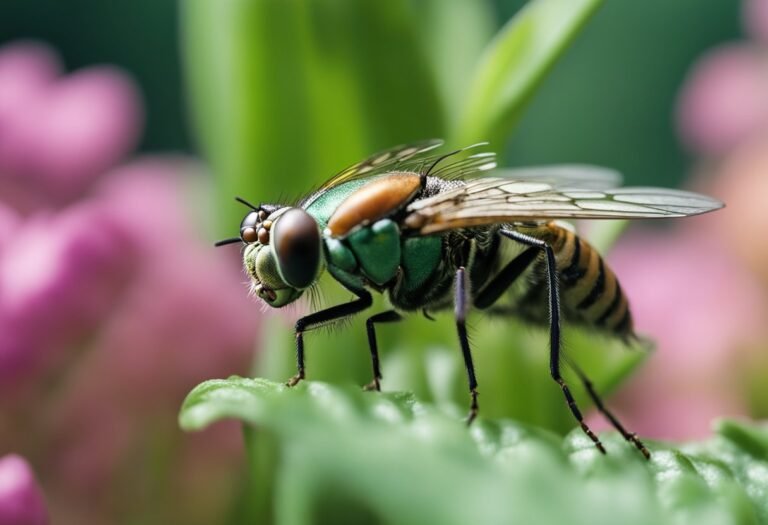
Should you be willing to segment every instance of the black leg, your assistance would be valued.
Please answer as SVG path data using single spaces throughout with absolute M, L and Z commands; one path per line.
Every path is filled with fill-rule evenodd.
M 373 372 L 373 378 L 372 382 L 365 386 L 365 390 L 373 390 L 380 391 L 380 381 L 382 377 L 380 370 L 380 364 L 379 360 L 378 349 L 375 332 L 375 323 L 385 323 L 398 321 L 402 320 L 402 316 L 392 309 L 372 316 L 366 322 L 366 326 L 368 339 L 372 362 Z
M 471 424 L 476 417 L 479 411 L 478 400 L 477 384 L 466 328 L 466 316 L 469 305 L 469 301 L 465 271 L 465 267 L 459 267 L 456 274 L 455 287 L 455 314 L 457 330 L 465 365 L 467 371 L 471 401 L 469 414 L 467 420 L 467 424 Z
M 304 349 L 303 336 L 304 332 L 324 325 L 350 316 L 360 312 L 371 306 L 372 302 L 372 297 L 366 290 L 354 291 L 354 293 L 359 296 L 356 300 L 328 308 L 301 318 L 296 322 L 295 328 L 297 367 L 297 374 L 287 381 L 287 386 L 294 386 L 299 382 L 305 378 L 304 353 Z
M 650 453 L 643 443 L 634 433 L 628 432 L 618 419 L 612 414 L 604 404 L 601 398 L 594 388 L 594 386 L 591 381 L 586 375 L 572 360 L 568 359 L 567 363 L 574 371 L 580 379 L 590 397 L 593 401 L 598 411 L 606 417 L 612 425 L 626 440 L 634 445 L 643 455 L 646 459 L 650 459 Z
M 586 435 L 590 438 L 601 453 L 605 454 L 605 449 L 599 439 L 584 421 L 583 416 L 560 372 L 560 315 L 559 284 L 554 253 L 551 247 L 544 241 L 513 230 L 501 230 L 500 234 L 527 246 L 536 247 L 544 252 L 546 262 L 548 289 L 548 297 L 550 320 L 550 374 L 560 387 L 570 410 Z

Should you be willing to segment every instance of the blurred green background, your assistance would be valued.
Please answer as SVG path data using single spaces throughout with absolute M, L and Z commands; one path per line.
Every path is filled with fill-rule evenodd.
M 674 186 L 684 178 L 689 160 L 676 139 L 672 118 L 677 92 L 691 63 L 707 48 L 738 37 L 740 4 L 731 0 L 680 0 L 673 2 L 665 0 L 610 0 L 605 3 L 555 68 L 534 99 L 508 146 L 508 164 L 518 165 L 554 162 L 587 162 L 615 167 L 624 172 L 628 182 Z M 180 61 L 178 4 L 171 0 L 102 1 L 98 0 L 4 0 L 0 28 L 0 43 L 35 38 L 50 42 L 61 54 L 70 69 L 103 62 L 123 67 L 135 77 L 145 97 L 147 122 L 141 148 L 146 151 L 176 150 L 195 151 L 186 116 Z M 525 3 L 521 0 L 495 0 L 495 25 L 507 20 Z

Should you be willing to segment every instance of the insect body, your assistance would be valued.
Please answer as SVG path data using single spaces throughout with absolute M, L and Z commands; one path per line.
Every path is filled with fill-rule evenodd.
M 507 171 L 503 177 L 465 178 L 496 167 L 493 153 L 464 153 L 480 145 L 442 155 L 428 153 L 443 143 L 433 140 L 383 151 L 339 173 L 296 206 L 265 204 L 256 207 L 240 199 L 252 209 L 241 222 L 240 235 L 216 244 L 244 243 L 244 266 L 252 281 L 254 293 L 272 307 L 281 307 L 298 299 L 326 270 L 357 299 L 307 315 L 296 322 L 297 373 L 287 384 L 294 385 L 305 378 L 304 333 L 364 311 L 372 305 L 371 290 L 387 294 L 393 309 L 370 316 L 366 323 L 374 377 L 368 388 L 379 390 L 381 377 L 374 325 L 401 320 L 401 313 L 454 309 L 458 337 L 468 375 L 471 399 L 469 421 L 478 413 L 477 386 L 465 321 L 469 307 L 501 314 L 511 314 L 550 326 L 550 373 L 561 388 L 571 412 L 600 451 L 605 452 L 600 440 L 587 426 L 561 374 L 561 319 L 590 326 L 626 340 L 634 336 L 628 302 L 615 276 L 595 249 L 556 219 L 614 219 L 692 216 L 722 207 L 722 202 L 694 193 L 656 188 L 617 188 L 619 176 L 609 170 L 579 166 L 531 168 Z M 596 406 L 627 439 L 649 458 L 648 449 L 607 410 L 584 373 L 569 360 Z

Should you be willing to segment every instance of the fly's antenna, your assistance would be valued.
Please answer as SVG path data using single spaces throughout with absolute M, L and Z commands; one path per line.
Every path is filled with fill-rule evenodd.
M 487 142 L 481 142 L 459 149 L 452 151 L 437 158 L 432 164 L 426 171 L 423 175 L 424 178 L 430 174 L 439 163 L 446 159 L 468 150 L 478 147 L 487 145 L 490 143 L 486 141 Z
M 213 246 L 218 247 L 236 243 L 238 243 L 242 242 L 241 238 L 239 237 L 231 237 L 233 238 L 229 238 L 218 241 Z
M 243 240 L 239 237 L 233 237 L 217 241 L 213 246 L 218 247 L 241 242 Z M 236 195 L 235 200 L 255 211 L 259 211 L 260 209 L 241 197 L 237 196 Z
M 259 211 L 261 208 L 254 205 L 242 198 L 236 195 L 235 200 L 241 203 L 255 211 Z

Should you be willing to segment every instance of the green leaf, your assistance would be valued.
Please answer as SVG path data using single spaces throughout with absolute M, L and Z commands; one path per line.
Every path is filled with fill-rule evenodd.
M 457 524 L 474 523 L 535 524 L 621 524 L 754 524 L 768 520 L 768 462 L 765 457 L 768 428 L 730 422 L 719 423 L 718 434 L 708 441 L 677 447 L 659 443 L 648 443 L 654 457 L 647 463 L 634 448 L 612 432 L 601 436 L 610 454 L 602 457 L 580 431 L 574 432 L 563 442 L 551 433 L 519 422 L 482 418 L 468 429 L 461 419 L 422 402 L 410 394 L 362 392 L 359 388 L 306 382 L 293 389 L 266 380 L 234 378 L 204 382 L 189 394 L 179 414 L 182 428 L 197 431 L 221 419 L 235 418 L 256 429 L 248 438 L 257 443 L 267 435 L 278 445 L 273 456 L 276 470 L 255 489 L 272 492 L 275 524 L 343 523 L 420 524 L 426 523 Z
M 468 101 L 452 135 L 457 143 L 471 143 L 480 140 L 488 140 L 500 147 L 509 132 L 520 118 L 521 111 L 541 81 L 603 0 L 532 0 L 505 26 L 486 50 L 475 71 Z
M 471 312 L 469 320 L 469 331 L 482 411 L 488 417 L 510 417 L 564 434 L 573 427 L 572 417 L 564 402 L 562 391 L 549 374 L 548 334 L 545 327 L 536 327 L 511 317 L 490 317 L 483 313 Z M 419 315 L 412 315 L 396 325 L 381 325 L 376 331 L 382 363 L 383 389 L 415 392 L 422 399 L 463 412 L 468 409 L 467 378 L 456 333 L 455 322 L 450 312 L 436 313 L 436 321 L 430 321 Z M 351 382 L 362 385 L 371 381 L 371 365 L 365 330 L 365 316 L 358 316 L 343 325 L 342 330 L 317 330 L 308 334 L 305 340 L 308 378 L 336 383 Z M 602 395 L 610 393 L 651 355 L 646 342 L 626 346 L 617 339 L 564 325 L 563 330 L 564 353 L 582 368 Z M 263 331 L 258 363 L 252 374 L 273 378 L 288 378 L 295 373 L 295 345 L 292 324 L 287 318 L 280 323 L 276 314 L 264 323 L 274 329 Z M 592 404 L 576 376 L 563 363 L 562 371 L 582 409 L 587 410 Z M 371 312 L 384 311 L 388 306 L 378 303 Z
M 472 314 L 470 332 L 475 370 L 479 386 L 481 411 L 488 417 L 508 417 L 564 434 L 573 427 L 573 419 L 564 402 L 562 391 L 549 374 L 548 334 L 546 330 L 534 327 L 508 317 L 493 318 Z M 454 322 L 446 314 L 436 323 L 414 320 L 427 326 L 420 333 L 410 330 L 404 331 L 391 353 L 384 349 L 383 384 L 384 389 L 416 391 L 420 397 L 454 409 L 457 405 L 462 413 L 468 409 L 467 379 L 456 335 Z M 604 395 L 611 392 L 650 355 L 646 344 L 638 344 L 628 347 L 619 341 L 590 332 L 566 327 L 563 333 L 565 354 L 585 371 L 599 392 Z M 585 411 L 592 404 L 576 376 L 564 363 L 561 370 L 579 404 Z

